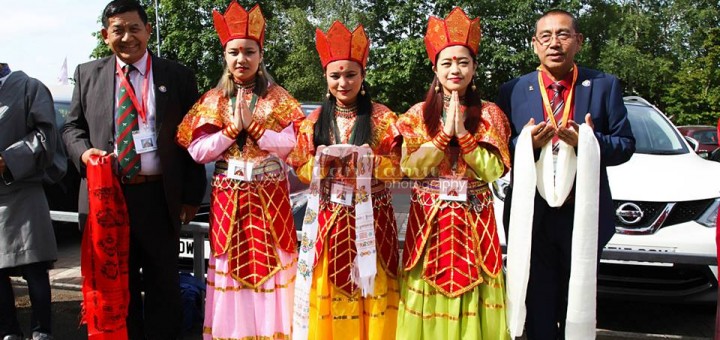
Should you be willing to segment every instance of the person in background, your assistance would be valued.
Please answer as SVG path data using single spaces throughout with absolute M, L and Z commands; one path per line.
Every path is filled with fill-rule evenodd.
M 215 173 L 212 184 L 210 231 L 211 251 L 207 276 L 206 308 L 203 335 L 204 339 L 285 339 L 291 336 L 293 291 L 297 261 L 297 239 L 290 203 L 285 158 L 295 145 L 295 132 L 304 116 L 297 101 L 270 76 L 263 61 L 264 49 L 265 20 L 258 4 L 248 11 L 232 0 L 224 15 L 213 11 L 214 24 L 222 45 L 225 70 L 216 88 L 209 90 L 197 101 L 178 128 L 177 142 L 189 151 L 197 163 L 215 162 Z
M 295 294 L 295 339 L 378 339 L 393 339 L 395 330 L 398 296 L 397 279 L 398 253 L 397 227 L 390 192 L 385 184 L 401 178 L 399 167 L 399 134 L 395 128 L 396 114 L 383 105 L 372 101 L 370 89 L 365 79 L 370 43 L 361 24 L 352 31 L 336 20 L 326 34 L 316 28 L 316 48 L 319 54 L 328 88 L 326 99 L 321 106 L 310 114 L 300 127 L 297 145 L 287 160 L 296 170 L 301 181 L 312 184 L 305 217 Z M 309 227 L 317 232 L 308 233 Z
M 508 171 L 510 161 L 508 149 L 509 128 L 506 118 L 495 104 L 482 101 L 474 83 L 481 32 L 479 18 L 471 19 L 457 6 L 443 19 L 430 17 L 425 38 L 426 49 L 435 75 L 424 102 L 413 105 L 398 121 L 397 126 L 403 138 L 401 167 L 404 174 L 414 181 L 403 256 L 400 306 L 398 320 L 397 339 L 506 339 L 504 280 L 502 257 L 493 206 L 493 197 L 488 185 Z
M 195 77 L 192 71 L 183 65 L 152 55 L 146 47 L 152 31 L 144 8 L 135 0 L 113 0 L 103 9 L 101 35 L 114 55 L 79 65 L 74 74 L 75 86 L 70 109 L 62 134 L 70 157 L 84 178 L 86 165 L 91 155 L 104 155 L 111 152 L 117 155 L 118 173 L 128 210 L 130 223 L 129 281 L 130 300 L 127 322 L 129 339 L 173 339 L 179 336 L 182 317 L 178 270 L 179 234 L 181 223 L 187 223 L 194 217 L 206 190 L 205 167 L 194 162 L 186 150 L 174 142 L 177 126 L 199 96 Z M 82 226 L 87 216 L 88 202 L 87 179 L 83 178 L 80 187 L 79 208 Z M 148 137 L 155 141 L 150 148 L 143 148 L 141 140 Z
M 51 167 L 56 153 L 61 153 L 65 162 L 63 149 L 58 137 L 52 96 L 47 88 L 38 80 L 30 77 L 21 71 L 12 72 L 8 64 L 0 63 L 0 147 L 0 336 L 4 340 L 20 340 L 24 339 L 16 314 L 15 298 L 10 279 L 10 275 L 21 275 L 27 282 L 32 309 L 31 327 L 33 340 L 51 340 L 51 291 L 48 271 L 57 257 L 57 247 L 48 205 L 42 185 L 47 168 Z

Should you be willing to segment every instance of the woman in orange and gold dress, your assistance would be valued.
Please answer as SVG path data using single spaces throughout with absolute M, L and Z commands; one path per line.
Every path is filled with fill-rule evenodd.
M 262 62 L 265 21 L 258 5 L 247 12 L 233 0 L 224 15 L 214 11 L 214 23 L 224 49 L 226 71 L 218 86 L 204 94 L 185 117 L 178 129 L 177 142 L 184 146 L 198 163 L 216 162 L 212 184 L 210 227 L 211 256 L 208 269 L 205 317 L 203 339 L 289 339 L 292 328 L 292 306 L 297 256 L 297 239 L 290 207 L 287 176 L 283 160 L 295 145 L 295 129 L 304 117 L 299 104 L 290 94 L 271 79 Z
M 329 91 L 322 107 L 311 113 L 300 127 L 296 148 L 288 158 L 288 163 L 295 167 L 299 178 L 305 182 L 312 182 L 303 234 L 308 235 L 308 223 L 315 223 L 313 236 L 303 236 L 295 292 L 294 339 L 336 340 L 341 339 L 394 339 L 398 297 L 397 279 L 398 253 L 397 229 L 389 191 L 384 182 L 399 178 L 399 135 L 394 126 L 396 115 L 385 106 L 371 101 L 369 91 L 364 81 L 369 42 L 361 25 L 351 33 L 342 23 L 336 21 L 326 35 L 318 29 L 316 46 L 324 69 Z M 360 175 L 368 167 L 360 165 L 368 160 L 373 170 L 364 177 Z M 357 157 L 357 150 L 365 150 L 375 158 Z M 362 275 L 368 267 L 373 274 L 366 279 Z M 368 197 L 372 203 L 363 210 L 362 202 L 368 203 Z M 367 179 L 369 188 L 358 184 Z M 324 168 L 313 177 L 313 169 Z M 316 161 L 315 155 L 324 154 Z M 313 196 L 318 204 L 313 207 Z M 334 150 L 325 154 L 322 150 Z
M 504 289 L 501 252 L 493 208 L 493 197 L 487 185 L 507 172 L 510 163 L 508 148 L 509 126 L 504 114 L 495 104 L 481 101 L 472 83 L 477 64 L 475 60 L 480 40 L 479 19 L 470 20 L 460 8 L 455 8 L 445 20 L 431 16 L 425 38 L 426 48 L 436 76 L 424 102 L 416 104 L 398 120 L 397 126 L 403 137 L 401 166 L 404 174 L 415 181 L 413 189 L 403 256 L 403 272 L 396 339 L 509 339 L 505 320 Z

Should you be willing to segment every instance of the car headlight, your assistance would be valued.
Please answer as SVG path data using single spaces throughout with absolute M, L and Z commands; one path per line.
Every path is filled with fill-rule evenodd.
M 509 181 L 503 178 L 500 178 L 493 182 L 491 186 L 491 189 L 494 195 L 500 199 L 502 201 L 504 201 L 508 190 L 509 188 Z
M 697 222 L 707 227 L 716 227 L 717 220 L 718 214 L 718 209 L 720 206 L 720 198 L 714 200 L 714 201 L 709 207 L 696 221 Z

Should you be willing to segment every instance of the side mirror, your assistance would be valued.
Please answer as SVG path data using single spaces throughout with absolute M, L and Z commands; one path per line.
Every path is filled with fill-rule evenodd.
M 687 136 L 683 136 L 686 140 L 690 145 L 690 146 L 693 150 L 693 151 L 697 152 L 699 146 L 699 142 L 695 139 L 691 137 Z
M 720 162 L 720 147 L 711 152 L 708 158 L 708 159 L 713 161 Z

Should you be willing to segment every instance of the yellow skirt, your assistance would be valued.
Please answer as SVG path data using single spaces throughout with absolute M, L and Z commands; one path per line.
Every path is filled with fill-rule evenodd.
M 388 276 L 379 260 L 377 262 L 378 271 L 375 281 L 373 296 L 362 297 L 359 290 L 352 298 L 344 294 L 331 283 L 328 276 L 329 270 L 329 253 L 327 245 L 313 273 L 313 281 L 310 298 L 309 335 L 308 339 L 321 340 L 375 340 L 394 339 L 396 330 L 399 296 L 399 292 L 397 279 Z

